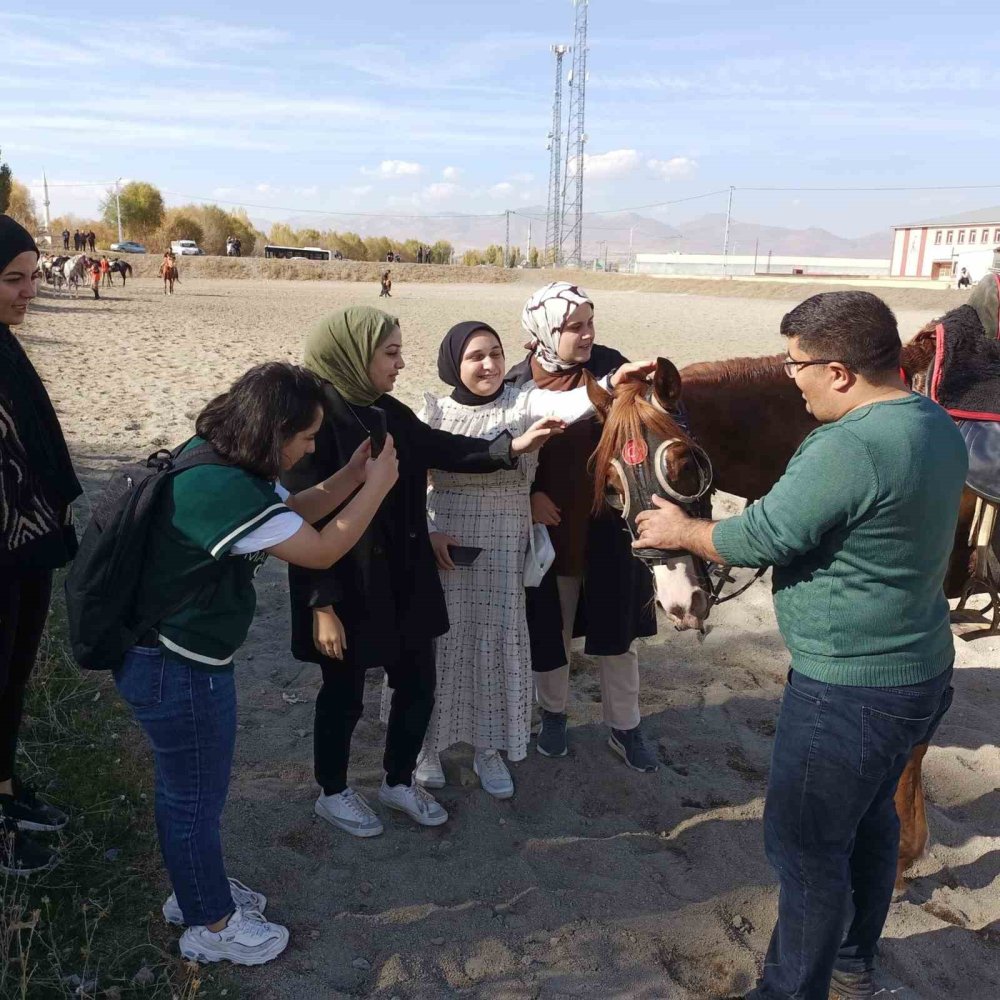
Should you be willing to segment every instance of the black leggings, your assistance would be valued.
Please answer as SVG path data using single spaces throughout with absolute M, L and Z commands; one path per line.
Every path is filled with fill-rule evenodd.
M 433 711 L 436 680 L 435 660 L 432 641 L 426 640 L 405 646 L 396 662 L 385 667 L 389 685 L 393 690 L 383 762 L 388 785 L 411 784 L 412 774 Z M 363 700 L 366 671 L 347 660 L 341 661 L 323 657 L 321 664 L 323 683 L 316 700 L 314 736 L 315 777 L 326 795 L 337 794 L 346 788 L 352 734 L 363 713 Z
M 0 782 L 13 778 L 16 743 L 22 716 L 26 685 L 33 667 L 46 620 L 51 596 L 52 571 L 4 571 L 0 589 Z

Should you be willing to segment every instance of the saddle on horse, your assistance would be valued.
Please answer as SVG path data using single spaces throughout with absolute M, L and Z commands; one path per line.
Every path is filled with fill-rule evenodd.
M 946 314 L 934 327 L 934 357 L 926 373 L 914 380 L 914 386 L 945 408 L 954 418 L 970 452 L 967 485 L 978 498 L 969 541 L 974 549 L 973 569 L 952 620 L 985 623 L 987 627 L 963 636 L 968 639 L 1000 633 L 1000 539 L 995 532 L 1000 515 L 1000 275 L 990 274 L 977 285 L 968 303 Z M 975 594 L 986 592 L 992 617 L 965 610 L 969 598 Z

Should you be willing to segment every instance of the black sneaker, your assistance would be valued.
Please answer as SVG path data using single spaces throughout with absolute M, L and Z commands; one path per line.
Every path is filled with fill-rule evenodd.
M 554 713 L 541 708 L 541 727 L 536 738 L 536 748 L 539 753 L 548 757 L 565 757 L 568 751 L 567 740 L 567 713 Z
M 15 778 L 13 795 L 0 795 L 0 814 L 15 822 L 21 830 L 40 832 L 56 832 L 64 828 L 68 821 L 67 815 L 57 808 L 39 798 L 31 786 L 25 785 Z
M 46 870 L 54 866 L 57 860 L 56 854 L 33 838 L 17 829 L 15 825 L 9 822 L 5 824 L 0 823 L 0 873 L 16 876 L 24 876 Z
M 844 972 L 835 969 L 832 975 L 831 984 L 831 996 L 840 1000 L 869 1000 L 875 996 L 874 976 L 870 970 L 859 973 Z
M 658 770 L 659 765 L 655 755 L 646 742 L 640 726 L 626 731 L 612 729 L 608 742 L 611 749 L 622 757 L 631 769 L 645 773 L 652 773 Z

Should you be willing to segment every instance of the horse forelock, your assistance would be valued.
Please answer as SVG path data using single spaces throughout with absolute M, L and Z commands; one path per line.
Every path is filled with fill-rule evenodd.
M 663 439 L 677 439 L 689 445 L 695 444 L 690 436 L 672 416 L 651 404 L 644 398 L 649 383 L 626 381 L 616 388 L 613 403 L 606 416 L 600 440 L 591 458 L 594 482 L 593 511 L 598 512 L 605 506 L 605 494 L 612 468 L 612 459 L 619 457 L 627 441 L 644 440 L 647 427 Z

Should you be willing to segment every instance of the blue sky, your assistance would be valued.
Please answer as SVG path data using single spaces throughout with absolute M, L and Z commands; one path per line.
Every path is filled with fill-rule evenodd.
M 553 72 L 550 43 L 572 40 L 572 0 L 534 0 L 272 4 L 173 1 L 163 15 L 139 14 L 137 5 L 85 5 L 51 2 L 0 14 L 0 147 L 19 178 L 35 184 L 47 170 L 54 211 L 94 212 L 100 189 L 63 186 L 131 177 L 152 181 L 176 204 L 195 196 L 247 205 L 252 217 L 279 219 L 304 211 L 429 214 L 441 212 L 491 213 L 545 202 Z M 892 193 L 750 192 L 745 188 L 999 184 L 1000 134 L 1000 31 L 975 5 L 777 2 L 764 5 L 696 0 L 591 0 L 586 209 L 604 211 L 691 197 L 736 184 L 734 215 L 742 220 L 798 227 L 818 225 L 850 237 L 904 221 L 1000 203 L 1000 190 Z M 674 223 L 726 207 L 723 194 L 643 213 Z

